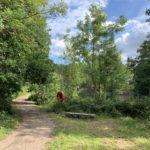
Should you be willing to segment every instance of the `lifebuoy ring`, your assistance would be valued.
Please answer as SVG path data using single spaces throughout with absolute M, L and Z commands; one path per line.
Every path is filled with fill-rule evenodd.
M 57 94 L 57 99 L 59 102 L 63 102 L 65 98 L 64 97 L 64 92 L 63 91 L 59 91 Z

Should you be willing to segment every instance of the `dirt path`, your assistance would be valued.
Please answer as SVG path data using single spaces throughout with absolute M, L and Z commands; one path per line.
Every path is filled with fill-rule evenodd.
M 52 121 L 51 121 L 46 113 L 41 112 L 32 106 L 35 105 L 31 102 L 27 101 L 26 100 L 27 97 L 20 97 L 20 101 L 15 102 L 15 104 L 17 108 L 20 112 L 22 116 L 23 120 L 19 128 L 11 134 L 6 138 L 4 140 L 0 141 L 0 150 L 41 150 L 45 149 L 47 145 L 51 138 L 51 134 L 54 127 L 54 125 Z

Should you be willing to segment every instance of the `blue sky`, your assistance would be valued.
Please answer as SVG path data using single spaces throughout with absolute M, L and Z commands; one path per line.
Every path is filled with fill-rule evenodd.
M 90 4 L 96 3 L 100 3 L 104 9 L 108 18 L 108 22 L 110 23 L 116 20 L 119 16 L 123 15 L 127 17 L 128 21 L 126 25 L 126 30 L 115 36 L 115 41 L 118 47 L 121 52 L 122 60 L 124 62 L 126 62 L 127 57 L 135 57 L 137 48 L 138 48 L 146 37 L 148 31 L 149 33 L 150 31 L 150 25 L 148 25 L 145 21 L 147 17 L 145 15 L 145 10 L 150 7 L 150 0 L 65 0 L 66 4 L 67 3 L 69 8 L 67 16 L 63 18 L 58 18 L 55 20 L 47 19 L 47 26 L 52 29 L 51 33 L 52 43 L 50 49 L 49 57 L 53 59 L 55 63 L 65 63 L 59 58 L 64 55 L 63 54 L 65 49 L 65 45 L 63 41 L 64 40 L 59 39 L 58 34 L 59 33 L 65 33 L 67 28 L 69 28 L 72 30 L 72 34 L 76 33 L 75 27 L 76 29 L 77 20 L 83 20 L 85 15 L 88 11 Z M 49 3 L 53 2 L 57 2 L 59 0 L 49 0 Z

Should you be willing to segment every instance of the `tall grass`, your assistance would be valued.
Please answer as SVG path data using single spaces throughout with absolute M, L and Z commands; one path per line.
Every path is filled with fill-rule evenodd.
M 17 116 L 16 111 L 13 115 L 12 113 L 11 115 L 3 111 L 1 112 L 0 113 L 0 139 L 4 138 L 7 134 L 11 132 L 15 127 L 17 127 L 18 124 L 20 119 L 18 115 Z
M 62 115 L 51 114 L 50 116 L 53 120 L 55 122 L 56 126 L 53 137 L 54 137 L 49 146 L 49 150 L 103 150 L 119 150 L 123 149 L 128 150 L 149 150 L 150 148 L 150 130 L 146 127 L 144 123 L 137 119 L 133 119 L 129 117 L 113 118 L 105 116 L 103 116 L 99 117 L 94 120 L 93 120 L 72 119 L 61 116 Z

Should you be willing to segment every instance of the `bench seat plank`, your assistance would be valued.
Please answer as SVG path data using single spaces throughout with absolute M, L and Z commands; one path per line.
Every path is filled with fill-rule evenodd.
M 72 117 L 81 118 L 79 117 L 84 118 L 93 118 L 97 115 L 93 114 L 81 113 L 71 112 L 67 112 L 64 114 L 68 117 Z

